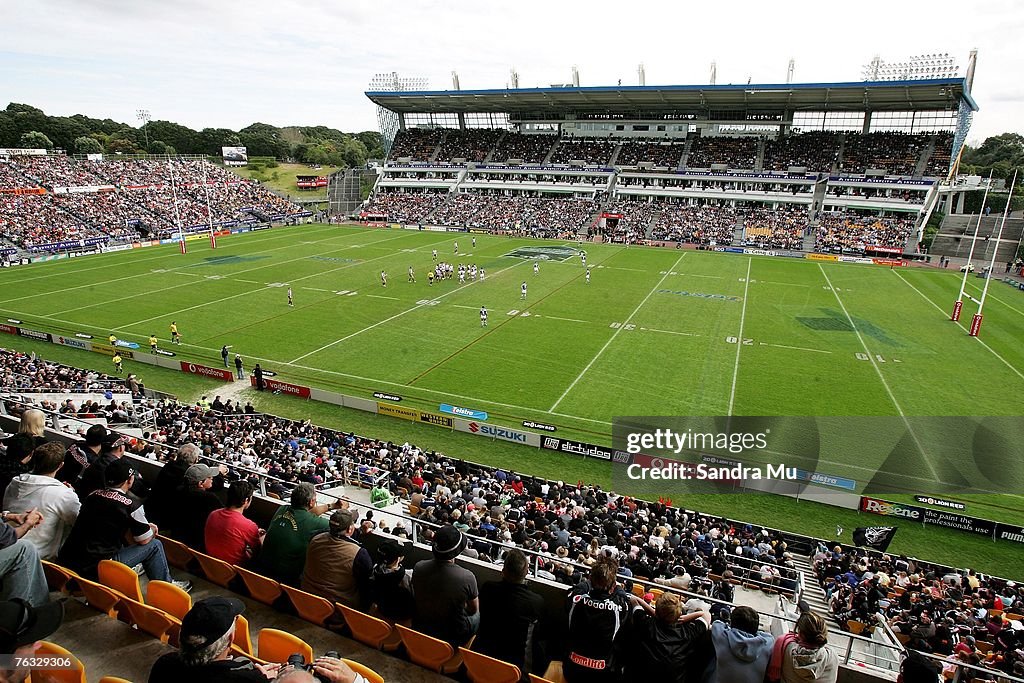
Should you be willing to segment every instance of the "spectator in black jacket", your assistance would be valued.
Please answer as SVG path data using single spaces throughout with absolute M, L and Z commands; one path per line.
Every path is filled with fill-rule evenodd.
M 411 573 L 402 566 L 406 550 L 399 542 L 389 540 L 381 544 L 376 551 L 379 559 L 371 571 L 370 584 L 371 600 L 382 617 L 390 621 L 408 623 L 413 616 L 415 604 L 412 592 Z
M 630 596 L 634 606 L 632 617 L 616 644 L 626 680 L 656 680 L 668 683 L 683 683 L 700 680 L 707 663 L 714 655 L 714 648 L 707 639 L 710 615 L 704 604 L 696 600 L 687 603 L 686 614 L 679 594 L 666 592 L 659 597 L 654 607 L 635 596 Z
M 613 655 L 613 643 L 629 616 L 631 598 L 615 583 L 619 564 L 611 558 L 601 556 L 591 568 L 589 581 L 582 580 L 569 596 L 569 613 L 566 640 L 566 658 L 563 665 L 564 678 L 570 683 L 601 683 L 617 681 L 616 664 Z
M 36 447 L 46 442 L 44 434 L 45 416 L 42 411 L 35 409 L 26 409 L 22 415 L 17 433 L 4 440 L 6 451 L 0 458 L 0 495 L 14 477 L 31 471 L 31 459 L 32 453 Z
M 186 443 L 179 447 L 174 459 L 164 465 L 154 481 L 150 494 L 145 503 L 146 515 L 150 520 L 159 525 L 167 526 L 168 512 L 172 511 L 175 504 L 175 497 L 185 480 L 185 472 L 193 465 L 197 463 L 201 452 L 200 448 L 192 443 Z
M 205 553 L 205 530 L 207 519 L 212 512 L 224 506 L 216 494 L 211 491 L 215 477 L 219 475 L 219 469 L 203 464 L 194 464 L 186 470 L 183 485 L 178 494 L 168 526 L 176 538 L 189 546 Z
M 531 672 L 543 672 L 546 667 L 540 635 L 537 631 L 543 617 L 544 607 L 543 598 L 526 586 L 528 561 L 524 553 L 518 549 L 512 549 L 505 555 L 501 582 L 487 582 L 480 588 L 481 624 L 473 649 L 489 656 L 517 665 L 525 678 Z
M 57 479 L 72 486 L 73 488 L 77 486 L 85 470 L 98 459 L 102 451 L 102 444 L 107 435 L 107 430 L 103 425 L 93 424 L 86 432 L 84 440 L 70 445 L 65 455 L 64 464 L 57 474 Z

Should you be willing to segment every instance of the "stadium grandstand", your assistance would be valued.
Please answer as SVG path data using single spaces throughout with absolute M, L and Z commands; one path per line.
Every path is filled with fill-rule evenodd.
M 33 254 L 103 248 L 145 240 L 171 239 L 185 234 L 295 220 L 311 215 L 302 208 L 253 181 L 245 180 L 222 167 L 200 158 L 87 158 L 29 150 L 7 149 L 0 151 L 0 254 L 12 261 Z
M 921 228 L 936 204 L 939 188 L 963 144 L 975 106 L 966 78 L 940 78 L 927 80 L 827 83 L 673 86 L 564 87 L 465 91 L 371 90 L 365 95 L 378 106 L 388 153 L 370 198 L 358 214 L 363 220 L 464 227 L 525 235 L 574 234 L 616 242 L 683 241 L 708 246 L 743 245 L 795 251 L 820 249 L 860 255 L 916 252 Z M 571 215 L 545 209 L 573 207 Z

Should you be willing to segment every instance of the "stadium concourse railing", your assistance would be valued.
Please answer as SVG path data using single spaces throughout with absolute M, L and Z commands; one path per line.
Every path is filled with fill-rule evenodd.
M 834 634 L 833 640 L 846 639 L 844 645 L 835 652 L 841 664 L 860 668 L 879 676 L 898 670 L 906 650 L 882 618 L 878 630 L 886 636 L 882 639 L 845 632 Z M 757 610 L 762 623 L 772 624 L 771 630 L 782 632 L 791 630 L 797 618 L 791 609 L 799 599 L 804 580 L 803 572 L 798 572 L 798 589 L 790 596 L 779 591 L 779 609 L 772 613 Z M 584 575 L 590 570 L 587 565 L 520 548 L 530 558 L 532 577 L 538 584 L 564 592 L 569 586 L 540 577 L 540 562 L 545 561 L 571 566 Z M 438 528 L 439 525 L 410 516 L 403 511 L 381 511 L 406 523 L 412 545 L 425 557 L 430 553 L 430 544 L 420 540 L 424 529 Z M 272 480 L 288 487 L 292 484 L 253 469 L 202 455 L 200 457 L 215 464 L 228 464 L 232 470 L 259 478 L 261 503 L 272 506 L 271 510 L 285 503 L 268 495 L 267 483 Z M 641 586 L 644 594 L 653 590 L 674 592 L 687 599 L 694 598 L 710 603 L 733 607 L 737 605 L 704 594 L 681 589 L 642 578 L 630 578 L 634 586 Z M 961 672 L 972 672 L 989 676 L 996 675 L 1002 680 L 1012 683 L 1024 683 L 1024 679 L 1013 677 L 982 667 L 959 663 L 952 682 L 972 680 L 964 677 Z M 345 501 L 351 505 L 368 507 L 365 502 L 337 493 L 320 491 L 319 495 L 330 499 Z M 494 571 L 497 565 L 479 559 L 462 556 L 458 559 L 471 568 L 487 568 Z M 142 468 L 161 468 L 162 463 L 132 454 L 125 457 L 131 457 Z M 66 441 L 78 435 L 62 431 L 52 430 L 49 436 Z M 163 449 L 168 446 L 151 440 L 135 439 Z M 5 419 L 13 423 L 14 417 L 0 413 L 0 425 Z M 939 663 L 947 663 L 941 657 L 927 655 Z M 740 585 L 752 581 L 737 581 Z M 384 534 L 375 534 L 383 538 Z

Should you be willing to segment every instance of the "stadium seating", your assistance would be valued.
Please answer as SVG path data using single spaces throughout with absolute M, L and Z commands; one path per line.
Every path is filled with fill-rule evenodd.
M 612 154 L 618 142 L 605 139 L 585 138 L 563 137 L 549 160 L 551 164 L 567 164 L 573 161 L 581 161 L 589 165 L 607 166 L 611 159 Z
M 680 205 L 674 204 L 665 206 L 660 217 L 656 219 L 651 235 L 651 239 L 702 244 L 731 244 L 734 237 L 737 218 L 736 209 L 714 205 Z
M 789 135 L 779 140 L 768 140 L 765 147 L 763 169 L 768 170 L 786 171 L 791 167 L 801 167 L 813 172 L 830 172 L 839 152 L 840 135 L 830 132 L 816 131 Z
M 537 164 L 542 163 L 557 139 L 554 135 L 546 134 L 526 134 L 509 131 L 502 138 L 497 145 L 492 156 L 492 163 L 503 163 L 511 159 L 518 159 L 528 164 Z
M 428 161 L 440 144 L 444 135 L 444 129 L 429 129 L 413 128 L 398 132 L 395 139 L 388 157 L 389 161 L 396 161 L 403 158 L 409 158 L 413 161 Z
M 437 157 L 437 161 L 450 162 L 454 159 L 459 158 L 471 162 L 483 162 L 494 147 L 502 131 L 495 129 L 447 129 Z
M 797 207 L 772 209 L 766 208 L 756 208 L 746 211 L 743 216 L 745 244 L 762 248 L 801 250 L 805 231 L 807 229 L 808 215 L 806 207 L 798 206 Z
M 686 167 L 699 169 L 710 168 L 714 165 L 724 165 L 731 169 L 754 169 L 757 153 L 757 138 L 749 137 L 698 137 L 693 140 L 692 147 L 686 162 Z
M 654 140 L 635 140 L 631 139 L 623 142 L 618 156 L 616 160 L 616 166 L 623 167 L 631 167 L 643 162 L 650 163 L 657 167 L 663 167 L 674 170 L 679 165 L 685 145 L 683 141 L 661 142 Z
M 879 246 L 891 249 L 903 249 L 915 225 L 915 219 L 911 217 L 880 217 L 872 215 L 861 215 L 850 212 L 823 213 L 819 218 L 815 244 L 815 249 L 822 252 L 863 253 L 868 247 Z
M 889 175 L 914 175 L 919 160 L 927 142 L 927 135 L 915 135 L 892 131 L 863 134 L 857 133 L 846 133 L 841 166 L 843 172 L 858 174 L 870 169 L 884 169 Z

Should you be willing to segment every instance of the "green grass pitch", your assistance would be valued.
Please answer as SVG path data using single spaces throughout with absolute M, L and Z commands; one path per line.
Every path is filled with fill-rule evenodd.
M 992 282 L 980 341 L 947 318 L 960 283 L 956 272 L 585 243 L 592 280 L 571 248 L 558 255 L 561 244 L 483 235 L 311 225 L 222 238 L 215 251 L 203 240 L 191 242 L 186 256 L 173 245 L 0 270 L 0 314 L 55 333 L 114 334 L 142 345 L 152 333 L 169 349 L 169 323 L 176 321 L 185 343 L 175 349 L 182 358 L 217 366 L 222 343 L 289 381 L 367 397 L 378 391 L 400 394 L 405 404 L 436 411 L 440 402 L 489 411 L 493 422 L 515 427 L 526 419 L 558 425 L 561 436 L 609 444 L 613 418 L 632 415 L 706 415 L 915 416 L 1017 416 L 1024 383 L 1024 295 L 999 282 Z M 891 445 L 862 433 L 822 455 L 817 469 L 863 481 L 882 464 Z M 486 270 L 486 280 L 426 282 L 434 248 L 439 260 L 476 265 Z M 1020 517 L 1019 496 L 988 496 L 984 507 L 967 511 L 1006 520 Z M 900 472 L 927 494 L 928 481 L 945 477 L 942 462 L 925 458 Z M 1007 491 L 1022 490 L 1018 448 L 997 464 Z M 941 429 L 925 434 L 919 426 L 913 434 L 926 453 L 946 439 Z M 535 275 L 530 255 L 538 246 L 550 253 Z M 982 281 L 971 277 L 967 292 L 977 298 Z M 479 307 L 489 309 L 489 326 L 480 327 Z M 295 307 L 287 306 L 286 287 L 293 289 Z M 388 287 L 381 287 L 380 271 L 388 271 Z M 522 301 L 519 285 L 526 281 L 529 295 Z M 967 301 L 964 324 L 974 310 Z M 411 265 L 417 282 L 406 282 Z

